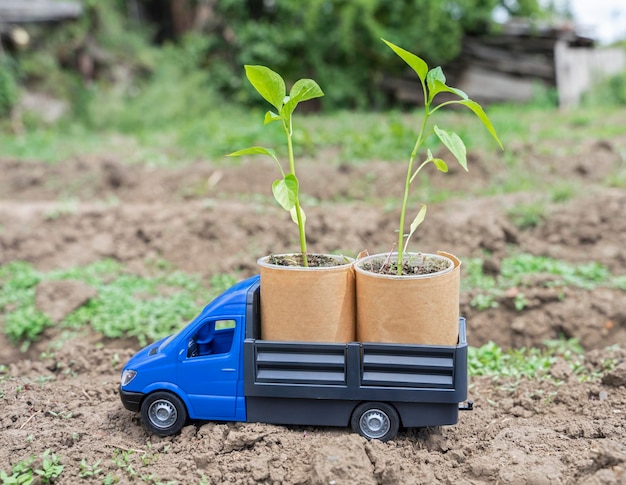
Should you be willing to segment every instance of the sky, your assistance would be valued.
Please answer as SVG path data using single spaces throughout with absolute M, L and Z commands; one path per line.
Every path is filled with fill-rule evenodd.
M 597 40 L 602 44 L 607 44 L 613 41 L 626 38 L 626 0 L 569 0 L 575 18 L 575 22 L 581 35 L 587 35 Z

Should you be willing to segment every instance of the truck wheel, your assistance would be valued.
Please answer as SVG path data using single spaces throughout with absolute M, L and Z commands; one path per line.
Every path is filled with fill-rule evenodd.
M 399 417 L 397 411 L 389 404 L 379 402 L 361 403 L 354 411 L 351 420 L 351 425 L 353 430 L 368 439 L 377 439 L 384 442 L 394 438 L 398 431 L 400 423 Z
M 152 432 L 160 436 L 168 436 L 176 433 L 181 430 L 187 420 L 187 411 L 183 402 L 175 395 L 169 392 L 159 391 L 148 395 L 144 400 L 141 406 L 141 415 L 144 425 Z

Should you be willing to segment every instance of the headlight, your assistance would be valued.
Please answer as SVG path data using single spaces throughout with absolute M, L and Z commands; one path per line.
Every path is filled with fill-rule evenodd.
M 123 387 L 127 385 L 133 380 L 137 373 L 137 371 L 133 370 L 124 370 L 121 377 L 121 386 Z

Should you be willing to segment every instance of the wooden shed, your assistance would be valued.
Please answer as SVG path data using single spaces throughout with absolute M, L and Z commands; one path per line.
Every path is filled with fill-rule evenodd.
M 0 24 L 13 24 L 56 21 L 80 17 L 82 11 L 82 4 L 77 1 L 28 0 L 0 0 Z
M 478 102 L 486 104 L 497 102 L 529 102 L 536 94 L 537 86 L 556 88 L 560 107 L 574 106 L 578 104 L 583 93 L 591 87 L 595 80 L 626 71 L 626 54 L 622 48 L 598 48 L 593 39 L 581 36 L 569 29 L 546 29 L 536 32 L 517 26 L 497 35 L 464 38 L 462 54 L 451 64 L 443 67 L 452 85 L 461 89 Z M 420 101 L 421 89 L 414 79 L 385 79 L 384 86 L 392 90 L 398 100 L 410 102 Z

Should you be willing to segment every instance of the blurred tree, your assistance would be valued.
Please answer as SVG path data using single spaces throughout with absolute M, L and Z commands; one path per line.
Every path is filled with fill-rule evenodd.
M 533 15 L 541 11 L 538 0 L 452 0 L 448 1 L 412 0 L 311 0 L 304 2 L 297 0 L 222 0 L 218 2 L 205 0 L 198 3 L 210 8 L 214 22 L 204 33 L 215 37 L 207 56 L 210 69 L 214 67 L 217 71 L 215 79 L 221 89 L 240 98 L 245 96 L 241 65 L 248 63 L 269 65 L 288 79 L 296 79 L 304 75 L 314 78 L 326 89 L 326 95 L 320 102 L 332 106 L 360 107 L 383 102 L 383 94 L 379 89 L 381 72 L 398 75 L 404 67 L 397 63 L 392 53 L 385 49 L 379 39 L 384 37 L 416 53 L 435 66 L 453 60 L 460 52 L 463 35 L 488 33 L 493 23 L 493 12 L 496 7 L 503 8 L 512 15 Z
M 119 0 L 82 0 L 85 8 L 81 19 L 33 42 L 33 55 L 20 63 L 21 72 L 29 79 L 49 80 L 50 89 L 58 90 L 58 73 L 79 73 L 85 83 L 108 81 L 130 91 L 136 88 L 136 79 L 159 68 L 150 42 L 178 50 L 179 58 L 168 51 L 168 58 L 185 77 L 199 71 L 205 76 L 211 90 L 231 100 L 253 103 L 256 98 L 245 80 L 242 64 L 264 64 L 282 74 L 289 83 L 304 76 L 314 78 L 327 94 L 320 101 L 326 108 L 384 106 L 388 101 L 381 87 L 383 76 L 402 77 L 405 67 L 379 39 L 383 37 L 419 55 L 432 65 L 447 63 L 459 55 L 464 35 L 488 34 L 494 23 L 493 12 L 497 7 L 513 15 L 531 16 L 542 12 L 538 0 L 309 0 Z M 52 53 L 56 70 L 50 70 L 51 61 L 43 57 L 43 52 Z M 84 97 L 79 97 L 77 103 L 84 103 Z

